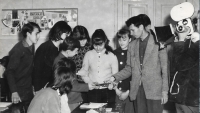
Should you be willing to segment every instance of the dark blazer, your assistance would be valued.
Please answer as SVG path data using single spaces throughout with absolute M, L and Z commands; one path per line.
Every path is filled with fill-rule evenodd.
M 190 44 L 190 40 L 185 41 L 187 42 L 175 42 L 174 44 L 173 59 L 172 63 L 173 67 L 173 71 L 174 69 L 176 73 L 177 74 L 173 73 L 170 90 L 170 96 L 169 100 L 177 103 L 189 106 L 199 106 L 199 41 L 195 43 L 191 42 L 191 44 Z
M 8 81 L 8 83 L 11 93 L 18 92 L 19 95 L 22 101 L 29 101 L 33 98 L 32 85 L 32 77 L 33 63 L 33 59 L 34 55 L 32 51 L 27 47 L 24 47 L 23 42 L 24 41 L 20 41 L 13 47 L 9 53 L 9 62 L 7 68 L 5 72 L 5 75 Z
M 141 39 L 137 39 L 131 42 L 128 47 L 127 58 L 127 64 L 125 68 L 113 76 L 117 79 L 115 80 L 119 81 L 125 79 L 132 75 L 132 79 L 130 82 L 130 96 L 131 100 L 135 100 L 136 98 L 137 93 L 141 82 L 143 85 L 146 96 L 147 99 L 158 100 L 160 100 L 162 96 L 162 92 L 168 92 L 169 87 L 168 86 L 168 71 L 167 66 L 168 58 L 166 49 L 160 50 L 159 52 L 159 45 L 155 44 L 154 37 L 150 34 L 146 49 L 142 66 L 140 66 L 139 47 L 139 40 Z
M 50 86 L 54 79 L 53 74 L 53 68 L 52 70 L 54 60 L 59 53 L 58 48 L 54 45 L 52 41 L 49 40 L 40 45 L 37 50 L 35 55 L 34 62 L 33 80 L 33 84 L 35 91 L 39 91 L 40 89 L 44 88 L 44 86 L 48 83 Z

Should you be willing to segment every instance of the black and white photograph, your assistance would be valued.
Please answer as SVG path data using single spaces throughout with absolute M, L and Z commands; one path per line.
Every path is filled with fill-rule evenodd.
M 199 79 L 199 58 L 200 22 L 200 0 L 0 0 L 0 101 L 0 113 L 199 113 Z

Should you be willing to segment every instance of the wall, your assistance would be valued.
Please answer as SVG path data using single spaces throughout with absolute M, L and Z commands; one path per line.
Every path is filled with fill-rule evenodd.
M 5 9 L 29 9 L 34 8 L 32 9 L 43 8 L 78 8 L 78 24 L 81 25 L 85 26 L 88 30 L 90 35 L 91 36 L 95 29 L 102 28 L 106 33 L 111 42 L 110 44 L 114 49 L 115 47 L 112 40 L 114 37 L 118 29 L 119 29 L 123 26 L 125 21 L 131 16 L 126 12 L 129 12 L 127 7 L 131 7 L 132 5 L 136 7 L 141 6 L 148 6 L 148 14 L 152 20 L 152 25 L 158 26 L 163 25 L 167 24 L 166 23 L 163 18 L 166 18 L 166 16 L 169 16 L 169 10 L 170 10 L 172 6 L 185 1 L 191 2 L 195 7 L 195 11 L 200 8 L 199 7 L 199 0 L 167 0 L 169 1 L 163 0 L 0 0 L 0 10 Z M 8 54 L 9 50 L 18 42 L 18 40 L 17 36 L 2 36 L 1 34 L 1 30 L 2 22 L 0 22 L 0 58 Z M 41 37 L 41 38 L 38 43 L 37 42 L 36 48 L 43 42 L 45 41 L 45 37 Z M 0 19 L 2 18 L 1 11 L 0 12 Z M 168 5 L 163 5 L 163 4 L 167 4 Z
M 114 47 L 112 40 L 115 35 L 116 31 L 115 24 L 115 11 L 115 7 L 116 3 L 115 0 L 0 0 L 0 10 L 5 9 L 29 9 L 34 8 L 32 9 L 43 8 L 78 8 L 78 24 L 81 25 L 85 26 L 88 30 L 90 35 L 90 37 L 95 30 L 100 28 L 104 30 L 108 37 L 111 41 L 110 46 Z M 0 30 L 0 58 L 8 54 L 9 50 L 18 42 L 18 40 L 17 36 L 2 36 L 1 33 L 1 28 Z M 41 37 L 36 47 L 38 47 L 41 43 L 45 41 L 45 37 Z M 2 18 L 1 11 L 0 12 L 0 18 Z M 2 26 L 1 22 L 0 26 Z

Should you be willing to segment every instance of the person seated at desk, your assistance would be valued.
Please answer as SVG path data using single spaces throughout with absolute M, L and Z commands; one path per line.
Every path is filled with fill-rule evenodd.
M 71 112 L 67 102 L 63 102 L 65 101 L 68 101 L 68 99 L 66 95 L 69 93 L 72 88 L 72 84 L 75 77 L 76 71 L 76 67 L 75 63 L 71 60 L 66 58 L 61 58 L 54 66 L 54 86 L 40 90 L 35 96 L 31 102 L 27 113 L 64 113 L 63 111 L 65 111 L 65 113 L 70 113 Z M 66 105 L 61 105 L 64 103 Z M 65 106 L 66 107 L 61 107 L 61 106 Z

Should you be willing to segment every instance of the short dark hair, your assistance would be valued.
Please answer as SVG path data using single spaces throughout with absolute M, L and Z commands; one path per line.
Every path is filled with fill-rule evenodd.
M 139 14 L 138 16 L 142 21 L 143 19 L 143 23 L 144 27 L 148 27 L 146 26 L 151 25 L 151 21 L 149 17 L 145 14 Z
M 0 60 L 0 64 L 6 68 L 7 68 L 7 66 L 9 62 L 9 56 L 5 56 L 1 59 Z
M 61 35 L 64 33 L 70 33 L 72 30 L 70 26 L 68 25 L 66 21 L 59 21 L 56 23 L 55 24 L 50 30 L 48 36 L 49 36 L 49 40 L 58 41 L 58 40 L 62 40 Z
M 90 37 L 88 31 L 84 26 L 78 25 L 75 27 L 74 28 L 72 32 L 72 37 L 78 40 L 80 40 L 87 39 L 87 43 L 91 42 L 90 41 Z M 78 33 L 80 34 L 77 34 Z
M 80 42 L 77 40 L 71 37 L 66 38 L 63 42 L 63 43 L 60 44 L 60 51 L 64 51 L 69 50 L 73 51 L 75 48 L 80 48 Z
M 29 32 L 31 34 L 33 32 L 34 28 L 36 28 L 40 31 L 38 32 L 41 32 L 41 30 L 38 24 L 33 22 L 29 22 L 25 24 L 24 24 L 22 28 L 21 35 L 22 33 L 23 38 L 26 38 L 27 36 L 27 32 Z
M 72 83 L 75 77 L 76 71 L 76 65 L 72 60 L 65 58 L 60 59 L 56 64 L 55 63 L 53 70 L 54 68 L 54 84 L 53 88 L 58 89 L 59 89 L 61 95 L 65 93 L 67 93 L 67 94 L 71 91 L 72 87 Z
M 126 21 L 126 25 L 129 27 L 132 23 L 133 24 L 137 27 L 140 27 L 138 26 L 143 25 L 145 28 L 146 26 L 151 24 L 150 18 L 146 15 L 145 14 L 141 14 L 137 16 L 134 16 L 130 18 Z
M 96 29 L 92 36 L 92 45 L 101 45 L 103 43 L 105 43 L 106 52 L 105 52 L 107 55 L 108 51 L 113 52 L 112 48 L 109 46 L 109 41 L 105 33 L 102 29 Z M 92 49 L 94 49 L 93 46 L 92 47 Z
M 118 39 L 122 37 L 127 34 L 129 37 L 130 38 L 132 38 L 128 35 L 130 35 L 130 31 L 127 29 L 123 29 L 125 28 L 121 29 L 117 32 L 117 37 Z

